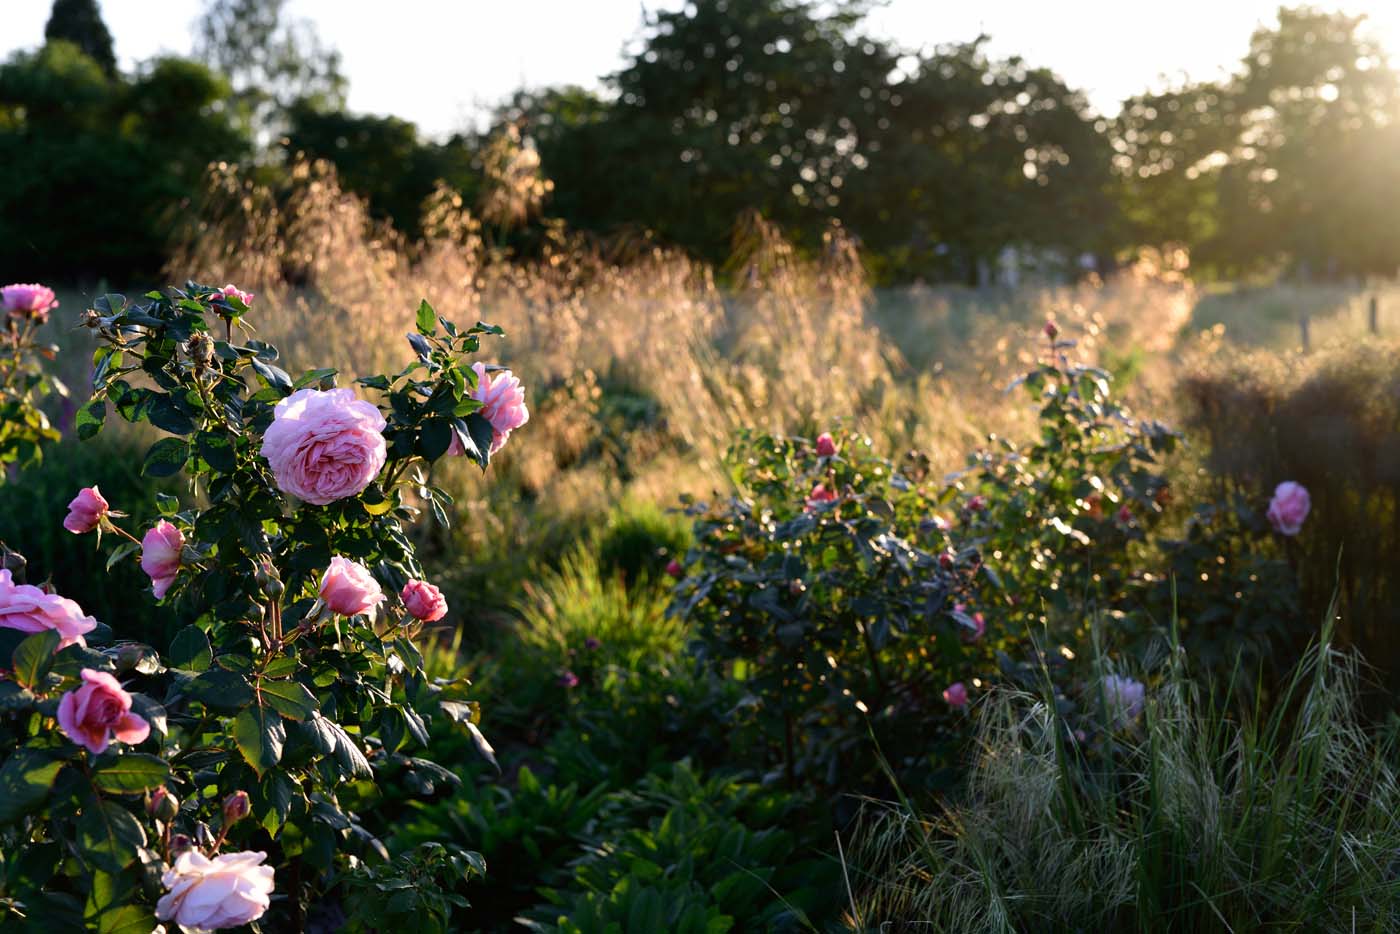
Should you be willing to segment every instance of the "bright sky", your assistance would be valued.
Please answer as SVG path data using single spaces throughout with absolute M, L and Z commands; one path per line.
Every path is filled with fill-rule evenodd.
M 682 0 L 491 0 L 289 0 L 290 15 L 313 21 L 324 41 L 340 49 L 349 83 L 349 105 L 354 111 L 393 114 L 415 121 L 427 134 L 444 135 L 467 124 L 522 83 L 532 86 L 560 83 L 596 84 L 599 76 L 619 66 L 624 44 L 637 33 L 642 9 L 675 8 Z M 1019 54 L 1032 65 L 1053 67 L 1070 85 L 1084 88 L 1100 111 L 1116 112 L 1118 101 L 1170 77 L 1210 78 L 1232 67 L 1245 52 L 1251 30 L 1274 17 L 1277 0 L 1179 0 L 1167 5 L 1130 0 L 889 0 L 869 17 L 869 32 L 916 49 L 990 33 L 995 56 Z M 163 51 L 187 53 L 203 0 L 100 0 L 124 67 Z M 52 0 L 0 0 L 0 54 L 39 44 Z M 1369 15 L 1374 34 L 1400 59 L 1400 3 L 1395 0 L 1340 0 L 1340 8 Z

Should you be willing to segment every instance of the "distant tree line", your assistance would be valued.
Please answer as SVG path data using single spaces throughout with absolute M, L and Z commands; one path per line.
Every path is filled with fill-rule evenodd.
M 0 67 L 0 264 L 37 275 L 123 277 L 159 267 L 170 207 L 195 192 L 210 160 L 245 161 L 274 177 L 297 152 L 334 162 L 345 185 L 411 237 L 419 233 L 421 205 L 441 179 L 473 201 L 482 194 L 492 140 L 516 132 L 539 154 L 539 171 L 553 182 L 544 214 L 601 237 L 644 232 L 717 261 L 727 255 L 735 218 L 752 207 L 782 224 L 802 247 L 816 249 L 824 226 L 837 219 L 858 237 L 879 279 L 979 282 L 1008 248 L 1068 269 L 1107 268 L 1141 246 L 1186 245 L 1198 272 L 1226 276 L 1284 272 L 1316 277 L 1395 273 L 1400 255 L 1400 79 L 1360 18 L 1305 8 L 1280 10 L 1276 23 L 1255 33 L 1239 66 L 1228 79 L 1187 84 L 1125 100 L 1118 115 L 1096 115 L 1084 95 L 1047 69 L 988 54 L 985 37 L 916 52 L 864 32 L 865 0 L 693 0 L 680 10 L 650 13 L 622 68 L 594 90 L 566 86 L 520 91 L 497 108 L 488 127 L 434 142 L 402 118 L 348 113 L 336 54 L 321 45 L 307 24 L 286 21 L 283 0 L 211 0 L 197 34 L 195 59 L 163 57 L 122 73 L 94 0 L 56 0 L 43 47 L 17 53 Z M 513 244 L 527 250 L 530 231 L 517 230 Z

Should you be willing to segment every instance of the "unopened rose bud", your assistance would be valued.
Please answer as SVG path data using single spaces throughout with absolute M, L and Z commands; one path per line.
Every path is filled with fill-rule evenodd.
M 985 509 L 987 502 L 984 496 L 979 494 L 972 496 L 968 502 L 968 509 L 973 512 L 979 512 Z
M 259 561 L 255 573 L 255 580 L 266 595 L 273 597 L 281 596 L 285 588 L 275 567 L 270 560 L 264 558 Z
M 1133 514 L 1129 506 L 1125 504 L 1118 509 L 1117 518 L 1122 523 L 1127 524 L 1131 522 L 1133 518 Z
M 193 841 L 189 835 L 182 833 L 178 833 L 171 836 L 170 841 L 170 856 L 172 861 L 181 854 L 192 849 L 194 845 Z
M 1046 323 L 1044 327 L 1044 333 L 1052 341 L 1058 337 L 1059 330 L 1054 320 L 1050 319 Z
M 666 573 L 674 579 L 681 579 L 684 575 L 684 570 L 680 563 L 676 560 L 672 559 L 668 564 L 666 568 Z
M 830 433 L 825 432 L 818 436 L 816 443 L 816 451 L 819 456 L 824 457 L 830 457 L 835 455 L 837 450 L 833 437 Z
M 222 812 L 225 828 L 248 816 L 251 808 L 248 794 L 242 790 L 238 790 L 225 798 L 222 807 Z
M 159 786 L 151 794 L 147 806 L 148 814 L 159 821 L 168 822 L 174 819 L 179 811 L 180 803 L 177 797 L 164 786 Z
M 939 555 L 939 563 L 941 568 L 945 570 L 952 570 L 954 566 L 955 562 L 954 556 L 948 552 L 944 552 Z

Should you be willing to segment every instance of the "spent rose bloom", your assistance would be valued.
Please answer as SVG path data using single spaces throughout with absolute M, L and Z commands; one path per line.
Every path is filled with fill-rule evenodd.
M 227 284 L 224 288 L 215 290 L 215 295 L 221 295 L 225 297 L 237 297 L 245 306 L 250 304 L 255 295 L 253 293 L 242 291 L 232 284 Z
M 141 563 L 142 570 L 151 578 L 153 594 L 158 598 L 163 598 L 173 583 L 180 567 L 182 550 L 184 546 L 184 536 L 180 529 L 163 518 L 144 535 L 142 540 Z
M 261 865 L 266 858 L 266 853 L 248 851 L 219 855 L 212 860 L 192 848 L 181 854 L 162 877 L 162 884 L 169 890 L 156 904 L 156 917 L 163 921 L 171 921 L 196 934 L 245 925 L 261 917 L 268 908 L 274 885 L 273 867 Z
M 816 443 L 816 451 L 818 456 L 825 457 L 835 456 L 837 449 L 833 436 L 828 432 L 824 432 L 818 436 Z
M 1288 536 L 1297 535 L 1310 511 L 1310 495 L 1305 487 L 1294 481 L 1285 481 L 1277 486 L 1267 512 L 1267 517 L 1272 527 L 1281 534 Z
M 65 693 L 60 700 L 57 712 L 58 723 L 63 733 L 76 744 L 83 746 L 96 755 L 103 753 L 113 739 L 130 744 L 144 742 L 151 728 L 145 719 L 131 712 L 132 697 L 111 674 L 85 668 L 80 671 L 83 684 L 76 689 Z
M 382 432 L 387 422 L 373 404 L 357 399 L 351 389 L 316 390 L 303 388 L 279 402 L 274 409 L 274 421 L 264 434 L 261 454 L 270 464 L 279 489 L 312 504 L 323 505 L 358 494 L 371 483 L 386 461 L 386 445 Z
M 333 612 L 343 616 L 352 616 L 365 613 L 383 601 L 384 595 L 379 584 L 364 566 L 340 556 L 333 556 L 321 580 L 319 591 L 320 597 Z
M 1125 725 L 1138 717 L 1142 712 L 1145 701 L 1145 686 L 1140 682 L 1128 677 L 1117 675 L 1108 675 L 1103 680 L 1103 693 L 1110 717 L 1118 725 Z
M 109 505 L 96 486 L 81 489 L 69 505 L 69 512 L 63 522 L 64 529 L 76 534 L 83 534 L 96 528 L 109 511 Z
M 440 589 L 429 583 L 419 580 L 410 580 L 402 589 L 400 596 L 408 612 L 415 618 L 425 622 L 437 621 L 445 616 L 448 608 L 447 603 Z
M 478 362 L 472 365 L 478 381 L 473 397 L 484 404 L 479 413 L 489 421 L 493 429 L 493 438 L 489 452 L 493 455 L 503 447 L 512 431 L 528 423 L 529 413 L 524 400 L 524 391 L 520 381 L 510 370 L 501 370 L 488 374 L 484 363 Z
M 41 324 L 47 321 L 50 310 L 59 304 L 52 289 L 37 283 L 15 283 L 0 288 L 0 299 L 7 314 L 15 318 L 32 319 Z
M 10 569 L 0 569 L 0 628 L 7 628 L 33 634 L 49 629 L 56 630 L 61 638 L 59 649 L 75 644 L 86 647 L 84 635 L 95 628 L 97 622 L 93 617 L 84 615 L 78 604 L 73 600 L 45 592 L 36 586 L 14 583 Z
M 943 692 L 943 698 L 949 705 L 955 708 L 960 708 L 965 706 L 968 701 L 968 693 L 965 685 L 961 682 L 955 682 L 947 687 Z

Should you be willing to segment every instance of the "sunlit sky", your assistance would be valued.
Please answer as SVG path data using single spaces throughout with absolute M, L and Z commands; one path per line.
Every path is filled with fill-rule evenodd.
M 637 34 L 643 9 L 676 8 L 680 0 L 288 0 L 289 15 L 313 21 L 323 41 L 339 49 L 349 81 L 349 106 L 357 112 L 390 113 L 415 121 L 427 134 L 443 136 L 473 123 L 490 106 L 521 85 L 576 83 L 591 86 L 621 63 L 624 45 Z M 1099 111 L 1113 113 L 1123 98 L 1180 77 L 1211 78 L 1233 67 L 1246 50 L 1250 32 L 1273 17 L 1279 3 L 1266 0 L 1180 0 L 1166 5 L 1129 0 L 957 0 L 890 0 L 868 20 L 868 32 L 919 49 L 989 33 L 994 55 L 1019 54 L 1031 64 L 1052 67 L 1071 85 L 1084 88 Z M 102 0 L 101 6 L 124 68 L 161 52 L 188 53 L 203 0 Z M 52 0 L 0 0 L 0 54 L 40 44 Z M 1372 31 L 1396 57 L 1400 57 L 1400 0 L 1354 0 L 1338 4 L 1344 11 L 1368 14 Z

